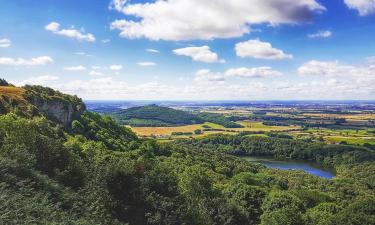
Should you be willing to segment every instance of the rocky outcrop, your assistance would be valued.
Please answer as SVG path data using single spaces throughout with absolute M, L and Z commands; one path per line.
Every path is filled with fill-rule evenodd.
M 49 119 L 54 121 L 60 123 L 66 127 L 70 127 L 73 120 L 78 119 L 85 110 L 85 105 L 81 99 L 76 96 L 67 95 L 49 88 L 38 86 L 26 86 L 27 94 L 26 92 L 28 102 L 35 106 L 38 111 Z
M 59 101 L 58 100 L 54 101 L 46 101 L 42 102 L 38 101 L 32 103 L 38 108 L 38 110 L 42 113 L 48 118 L 52 120 L 62 124 L 66 127 L 70 127 L 71 124 L 74 119 L 76 119 L 82 114 L 83 110 L 82 108 L 76 106 L 71 103 L 63 101 Z

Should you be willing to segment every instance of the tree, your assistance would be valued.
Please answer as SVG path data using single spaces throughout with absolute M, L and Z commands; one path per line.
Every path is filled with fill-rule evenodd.
M 201 129 L 196 129 L 194 132 L 195 135 L 199 135 L 203 133 Z
M 4 79 L 0 78 L 0 86 L 10 86 L 10 84 Z

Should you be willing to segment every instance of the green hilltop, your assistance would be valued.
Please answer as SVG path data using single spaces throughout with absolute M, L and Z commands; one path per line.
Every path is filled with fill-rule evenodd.
M 213 113 L 193 113 L 181 110 L 174 109 L 155 105 L 148 105 L 146 106 L 134 107 L 117 112 L 110 115 L 122 124 L 124 124 L 136 127 L 160 127 L 179 126 L 195 124 L 201 124 L 205 122 L 210 122 L 214 123 L 219 124 L 227 128 L 233 128 L 242 127 L 241 125 L 231 121 L 230 119 L 222 115 Z
M 177 126 L 188 125 L 192 124 L 203 123 L 203 121 L 197 116 L 185 111 L 154 105 L 146 105 L 148 106 L 143 106 L 126 109 L 116 113 L 112 114 L 112 116 L 122 123 L 127 124 L 133 126 Z

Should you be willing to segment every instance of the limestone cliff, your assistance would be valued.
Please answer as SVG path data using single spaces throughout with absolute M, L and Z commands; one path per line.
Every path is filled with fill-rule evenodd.
M 39 112 L 43 114 L 48 118 L 54 121 L 58 122 L 62 124 L 66 127 L 70 127 L 73 120 L 78 118 L 85 110 L 85 106 L 81 99 L 76 96 L 67 95 L 49 88 L 38 86 L 25 86 L 26 92 L 26 99 L 37 108 Z
M 82 100 L 76 96 L 67 95 L 49 88 L 38 86 L 26 86 L 21 88 L 12 86 L 0 86 L 0 114 L 4 114 L 12 112 L 22 116 L 29 117 L 43 115 L 49 119 L 65 126 L 66 127 L 70 127 L 73 120 L 78 119 L 85 110 L 85 106 Z

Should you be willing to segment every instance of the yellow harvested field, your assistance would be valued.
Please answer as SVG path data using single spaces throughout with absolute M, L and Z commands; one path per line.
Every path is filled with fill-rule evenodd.
M 194 132 L 194 130 L 198 129 L 202 129 L 202 125 L 204 124 L 198 124 L 194 125 L 190 125 L 175 127 L 132 127 L 131 129 L 141 136 L 153 136 L 151 135 L 160 136 L 168 136 L 172 134 L 174 132 Z
M 222 131 L 205 131 L 204 134 L 198 135 L 192 135 L 195 136 L 203 136 L 211 134 L 216 134 L 220 133 L 225 134 L 236 134 L 240 132 L 247 131 L 263 131 L 267 132 L 272 131 L 280 131 L 297 130 L 301 128 L 298 126 L 268 126 L 264 125 L 260 122 L 248 121 L 242 121 L 238 123 L 245 127 L 241 128 L 226 128 L 220 125 L 212 123 L 199 124 L 182 126 L 174 127 L 132 127 L 130 128 L 140 136 L 170 136 L 174 132 L 189 132 L 193 133 L 195 130 L 199 129 L 203 130 L 205 124 L 215 129 L 222 129 Z M 187 137 L 186 136 L 181 137 Z
M 305 113 L 304 116 L 316 117 L 321 118 L 331 118 L 331 119 L 335 118 L 339 118 L 351 120 L 371 120 L 375 119 L 375 114 L 371 113 L 355 114 L 328 114 L 310 113 Z
M 243 128 L 233 128 L 230 130 L 235 130 L 240 132 L 243 131 L 281 131 L 296 130 L 301 128 L 298 126 L 269 126 L 265 125 L 261 122 L 247 121 L 246 121 L 237 122 L 240 124 L 245 127 Z

